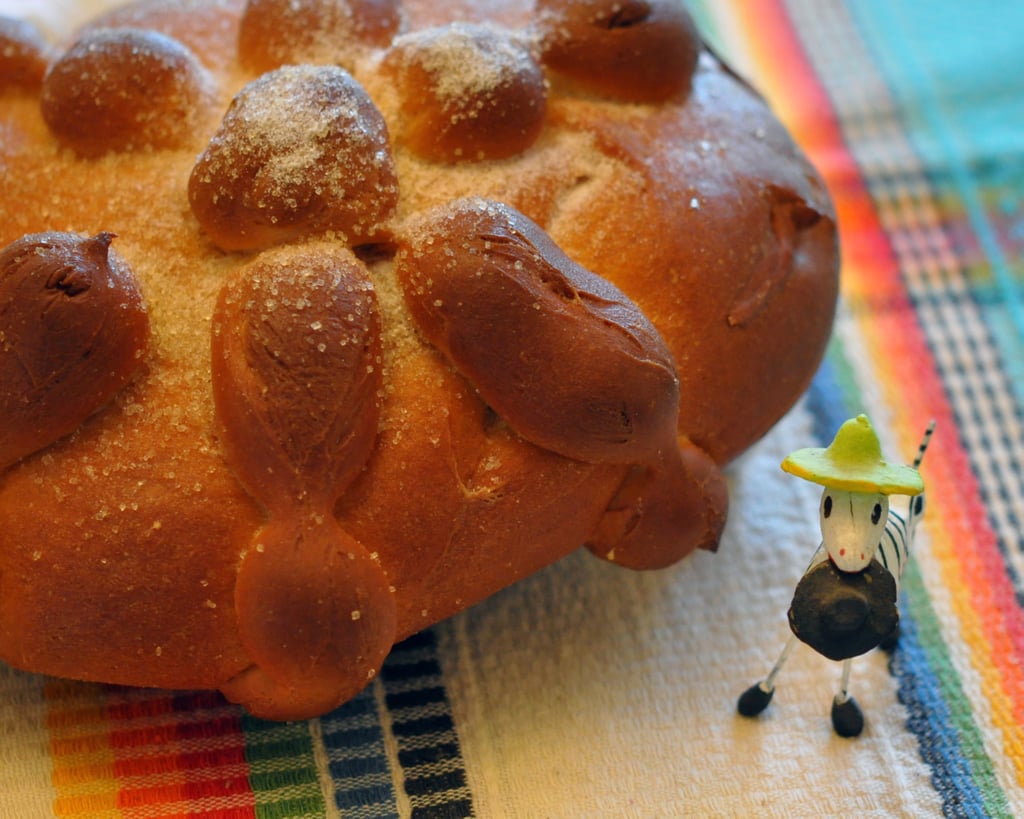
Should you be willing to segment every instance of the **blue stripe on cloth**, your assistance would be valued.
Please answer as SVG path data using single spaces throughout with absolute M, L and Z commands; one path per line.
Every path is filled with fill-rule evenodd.
M 399 816 L 395 791 L 375 696 L 372 687 L 320 720 L 322 737 L 335 790 L 335 803 L 343 816 L 355 819 L 395 819 Z
M 955 725 L 972 724 L 969 701 L 949 660 L 934 612 L 929 611 L 917 617 L 902 617 L 899 641 L 890 661 L 890 669 L 898 681 L 898 697 L 908 711 L 908 728 L 921 739 L 919 750 L 924 761 L 933 771 L 933 784 L 942 801 L 944 815 L 948 817 L 1012 817 L 1012 810 L 995 777 L 979 737 L 975 735 L 966 745 Z M 911 561 L 906 572 L 906 585 L 917 606 L 930 606 L 920 575 Z M 949 703 L 966 712 L 958 717 L 951 713 Z M 921 636 L 921 628 L 936 632 Z M 929 653 L 941 653 L 941 657 L 930 657 Z
M 822 363 L 814 377 L 806 395 L 806 406 L 813 419 L 813 431 L 819 446 L 826 446 L 844 421 L 851 417 L 851 412 L 844 398 L 843 391 L 837 376 L 837 360 L 842 353 L 834 343 L 827 357 Z
M 321 735 L 334 788 L 335 805 L 346 819 L 396 819 L 402 813 L 399 804 L 405 796 L 414 819 L 462 819 L 473 816 L 473 806 L 455 726 L 443 681 L 434 634 L 429 629 L 396 645 L 386 659 L 377 683 L 383 691 L 383 706 L 373 686 L 320 720 Z M 384 724 L 388 724 L 398 753 L 389 759 Z M 396 788 L 404 788 L 404 794 L 396 792 Z

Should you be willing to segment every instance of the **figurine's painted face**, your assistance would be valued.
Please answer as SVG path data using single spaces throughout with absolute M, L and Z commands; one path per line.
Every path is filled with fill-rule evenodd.
M 820 509 L 820 524 L 825 547 L 831 559 L 842 572 L 857 572 L 865 568 L 872 559 L 885 527 L 889 510 L 888 496 L 880 493 L 857 492 L 831 489 L 826 487 L 822 495 Z

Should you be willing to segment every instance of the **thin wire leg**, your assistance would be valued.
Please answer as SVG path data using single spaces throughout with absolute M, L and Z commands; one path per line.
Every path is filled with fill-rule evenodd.
M 845 659 L 843 663 L 840 691 L 834 696 L 831 712 L 831 719 L 835 732 L 842 737 L 856 737 L 862 732 L 864 724 L 863 714 L 855 699 L 849 695 L 848 691 L 852 659 Z
M 740 697 L 737 704 L 737 709 L 741 715 L 752 717 L 758 715 L 767 707 L 773 696 L 775 679 L 789 656 L 796 642 L 796 635 L 791 635 L 784 646 L 778 659 L 766 678 L 747 689 Z
M 852 659 L 850 658 L 843 661 L 842 668 L 842 673 L 840 689 L 835 698 L 835 703 L 840 705 L 846 702 L 849 698 L 848 690 L 852 663 Z
M 796 643 L 797 637 L 791 634 L 788 639 L 783 648 L 778 659 L 766 678 L 759 684 L 764 690 L 769 691 L 774 690 L 774 681 L 791 653 Z

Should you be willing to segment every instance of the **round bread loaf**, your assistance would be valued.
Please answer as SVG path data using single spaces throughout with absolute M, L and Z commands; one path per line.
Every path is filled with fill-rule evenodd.
M 217 688 L 258 716 L 289 720 L 323 713 L 358 692 L 377 672 L 392 644 L 585 545 L 601 558 L 632 568 L 656 568 L 718 543 L 728 503 L 721 468 L 767 431 L 804 390 L 824 351 L 836 301 L 838 255 L 834 214 L 821 181 L 759 97 L 703 46 L 685 8 L 673 0 L 463 0 L 144 0 L 104 15 L 58 43 L 19 21 L 0 22 L 0 407 L 0 659 L 20 668 L 78 679 L 175 688 Z

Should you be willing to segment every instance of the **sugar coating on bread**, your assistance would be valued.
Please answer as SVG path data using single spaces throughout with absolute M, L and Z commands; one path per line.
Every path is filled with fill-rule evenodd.
M 0 657 L 18 667 L 68 677 L 148 686 L 217 688 L 261 717 L 291 719 L 325 712 L 368 684 L 393 643 L 488 596 L 583 545 L 602 558 L 636 570 L 669 565 L 696 548 L 715 548 L 727 513 L 724 466 L 766 431 L 798 398 L 820 360 L 834 313 L 838 251 L 832 207 L 821 181 L 757 95 L 704 48 L 685 8 L 673 0 L 508 0 L 440 4 L 422 0 L 142 0 L 104 14 L 77 32 L 51 40 L 16 20 L 0 24 L 0 160 L 4 168 L 0 215 L 0 399 L 8 422 L 1 438 L 0 530 L 19 533 L 0 542 Z
M 543 125 L 546 103 L 546 86 L 541 69 L 530 53 L 529 43 L 509 32 L 491 26 L 456 23 L 403 35 L 397 38 L 381 62 L 382 74 L 395 82 L 401 116 L 394 118 L 396 141 L 426 159 L 442 161 L 498 159 L 520 154 L 535 141 Z
M 353 243 L 370 242 L 378 225 L 390 216 L 399 196 L 384 119 L 361 87 L 347 72 L 334 66 L 307 66 L 277 68 L 245 86 L 234 99 L 219 128 L 196 163 L 189 180 L 189 199 L 193 212 L 210 238 L 224 250 L 251 250 L 330 230 L 341 232 Z
M 63 142 L 84 156 L 96 156 L 107 152 L 180 147 L 200 124 L 209 102 L 211 81 L 195 56 L 177 40 L 149 30 L 109 29 L 86 33 L 48 69 L 42 87 L 41 112 L 52 132 Z
M 350 68 L 368 48 L 386 47 L 398 32 L 401 24 L 400 5 L 396 0 L 250 0 L 241 21 L 238 34 L 238 57 L 250 71 L 263 72 L 285 65 L 307 62 L 321 64 L 334 64 Z

